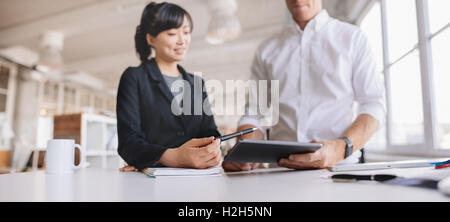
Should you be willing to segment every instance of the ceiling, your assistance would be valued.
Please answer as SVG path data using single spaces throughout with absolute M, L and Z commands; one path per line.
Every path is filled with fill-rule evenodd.
M 120 76 L 127 66 L 137 66 L 139 62 L 134 51 L 134 33 L 143 9 L 149 0 L 53 0 L 1 0 L 0 5 L 0 48 L 18 45 L 24 46 L 37 52 L 40 36 L 45 30 L 58 30 L 63 32 L 65 36 L 63 53 L 65 73 L 80 71 L 91 74 L 103 81 L 108 89 L 116 90 Z M 208 45 L 204 39 L 210 17 L 207 6 L 207 0 L 173 0 L 172 2 L 182 6 L 192 15 L 194 23 L 194 31 L 190 51 L 182 65 L 190 72 L 202 72 L 202 76 L 206 79 L 215 79 L 222 81 L 229 79 L 249 79 L 249 68 L 255 49 L 262 40 L 282 29 L 290 20 L 283 0 L 237 0 L 238 8 L 237 15 L 241 23 L 243 32 L 239 39 L 217 46 Z M 324 6 L 332 16 L 350 22 L 355 23 L 364 11 L 370 0 L 324 0 Z

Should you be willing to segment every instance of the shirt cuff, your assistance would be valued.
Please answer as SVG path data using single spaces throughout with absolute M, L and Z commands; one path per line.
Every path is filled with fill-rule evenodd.
M 363 114 L 367 114 L 375 118 L 378 122 L 378 129 L 382 128 L 384 126 L 385 122 L 385 111 L 382 105 L 380 104 L 367 104 L 363 106 L 360 106 L 359 113 L 358 112 L 359 115 Z

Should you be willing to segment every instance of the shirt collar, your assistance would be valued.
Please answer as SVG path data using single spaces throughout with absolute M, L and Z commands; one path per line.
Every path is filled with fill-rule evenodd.
M 307 25 L 305 28 L 305 31 L 308 27 L 312 27 L 316 33 L 317 32 L 327 23 L 327 22 L 330 17 L 328 13 L 325 9 L 322 9 L 320 13 L 315 16 Z M 297 23 L 293 22 L 293 25 L 295 29 L 298 33 L 303 34 L 304 30 L 301 30 Z

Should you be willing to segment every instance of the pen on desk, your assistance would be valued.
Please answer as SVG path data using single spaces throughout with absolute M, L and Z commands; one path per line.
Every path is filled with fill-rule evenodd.
M 437 189 L 438 180 L 427 179 L 421 178 L 406 178 L 399 176 L 387 174 L 362 175 L 345 174 L 336 174 L 331 176 L 333 182 L 344 182 L 369 181 L 374 181 L 386 184 L 395 185 L 399 185 L 417 187 L 428 188 L 433 189 Z
M 250 129 L 246 129 L 242 131 L 226 135 L 219 137 L 218 138 L 222 141 L 220 142 L 224 141 L 240 136 L 244 135 L 245 134 L 251 133 L 257 130 L 257 128 L 248 128 Z
M 437 165 L 436 164 L 435 169 L 440 169 L 450 167 L 450 163 L 447 164 Z
M 350 182 L 362 180 L 374 181 L 378 181 L 380 182 L 389 180 L 397 178 L 397 176 L 388 174 L 382 174 L 368 175 L 364 175 L 344 174 L 334 174 L 336 175 L 332 175 L 331 178 L 334 182 Z
M 446 160 L 448 161 L 436 162 L 431 163 L 431 165 L 438 166 L 448 164 L 450 164 L 450 160 Z
M 436 162 L 430 163 L 431 166 L 434 166 L 435 169 L 440 169 L 450 167 L 450 160 L 446 160 L 448 161 Z

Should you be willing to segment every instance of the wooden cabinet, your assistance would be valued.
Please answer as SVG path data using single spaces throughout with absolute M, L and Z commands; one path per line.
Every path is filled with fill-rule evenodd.
M 85 167 L 117 168 L 123 166 L 124 163 L 118 155 L 117 150 L 118 142 L 116 118 L 100 115 L 84 113 L 60 115 L 54 116 L 54 139 L 74 139 L 76 143 L 81 145 L 86 151 L 86 158 L 88 165 Z M 76 163 L 78 164 L 80 156 L 76 154 Z
M 54 118 L 54 139 L 74 139 L 75 143 L 79 144 L 81 143 L 82 125 L 82 114 L 68 114 L 64 115 L 55 115 Z

